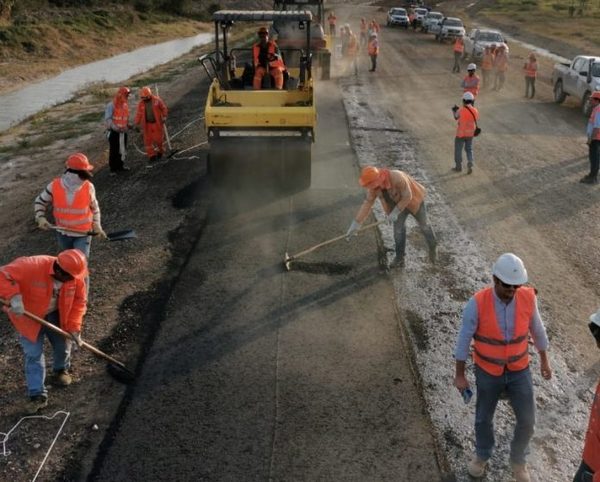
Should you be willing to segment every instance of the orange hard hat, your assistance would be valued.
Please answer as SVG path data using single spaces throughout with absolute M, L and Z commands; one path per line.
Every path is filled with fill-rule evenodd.
M 68 249 L 58 254 L 57 261 L 60 268 L 67 273 L 75 278 L 83 278 L 87 273 L 87 261 L 85 255 L 80 251 L 76 249 Z
M 359 183 L 363 188 L 378 180 L 380 172 L 378 168 L 374 166 L 368 166 L 363 168 L 359 179 Z
M 130 93 L 131 92 L 129 88 L 124 86 L 123 86 L 119 88 L 117 94 L 123 96 L 128 96 Z
M 595 99 L 600 100 L 600 91 L 594 91 L 591 96 L 591 99 Z
M 93 165 L 90 164 L 88 159 L 86 155 L 82 153 L 77 153 L 70 155 L 67 159 L 65 164 L 68 169 L 83 171 L 89 171 L 93 170 Z
M 260 27 L 257 33 L 259 34 L 257 35 L 263 35 L 261 34 L 269 35 L 267 27 L 263 27 L 265 26 L 261 27 Z
M 145 98 L 151 98 L 152 96 L 152 92 L 150 88 L 151 87 L 145 86 L 140 89 L 140 96 L 142 99 Z

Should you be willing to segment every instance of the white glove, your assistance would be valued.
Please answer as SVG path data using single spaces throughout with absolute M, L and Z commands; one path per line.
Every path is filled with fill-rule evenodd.
M 346 241 L 350 241 L 352 237 L 357 236 L 357 233 L 360 227 L 361 227 L 361 223 L 359 223 L 355 220 L 353 220 L 346 234 Z
M 22 298 L 22 295 L 18 294 L 13 296 L 10 300 L 10 307 L 12 312 L 18 315 L 23 315 L 25 311 L 25 309 Z
M 397 206 L 386 216 L 387 223 L 391 225 L 396 221 L 400 213 L 400 211 Z
M 92 232 L 100 238 L 103 239 L 108 239 L 107 235 L 99 223 L 93 223 Z
M 37 218 L 36 217 L 36 221 L 39 229 L 44 230 L 48 230 L 51 228 L 51 224 L 48 221 L 45 216 L 41 216 Z

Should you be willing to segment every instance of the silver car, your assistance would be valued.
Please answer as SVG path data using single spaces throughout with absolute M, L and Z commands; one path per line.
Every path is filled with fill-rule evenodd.
M 437 25 L 443 20 L 444 16 L 441 12 L 431 11 L 425 16 L 421 26 L 421 31 L 427 32 L 431 32 L 434 25 L 438 26 Z
M 403 26 L 408 29 L 409 21 L 407 12 L 405 8 L 393 8 L 388 11 L 387 20 L 387 26 L 389 27 L 398 25 L 399 26 Z

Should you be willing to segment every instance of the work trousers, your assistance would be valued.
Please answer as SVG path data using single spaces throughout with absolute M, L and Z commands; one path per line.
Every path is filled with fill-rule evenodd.
M 598 178 L 598 174 L 600 165 L 600 140 L 592 140 L 589 145 L 589 152 L 590 170 L 589 177 L 595 180 Z
M 573 482 L 593 482 L 593 477 L 594 473 L 590 467 L 583 461 L 582 461 L 579 467 L 577 472 L 574 477 Z
M 525 76 L 525 97 L 528 97 L 533 98 L 535 94 L 535 83 L 536 79 L 535 77 Z M 529 95 L 530 90 L 531 91 L 531 95 Z
M 59 248 L 59 251 L 63 251 L 69 249 L 76 249 L 83 253 L 88 261 L 89 261 L 91 246 L 91 236 L 70 236 L 57 232 L 56 235 Z M 85 278 L 86 288 L 86 295 L 88 295 L 90 285 L 89 276 Z
M 496 71 L 495 76 L 494 86 L 494 90 L 500 90 L 503 88 L 505 81 L 505 72 L 503 71 Z
M 124 166 L 124 162 L 125 156 L 121 154 L 120 149 L 120 133 L 111 129 L 108 136 L 109 146 L 109 166 L 111 172 L 117 172 L 123 170 Z M 124 143 L 126 148 L 127 142 L 127 133 L 124 133 Z
M 455 146 L 454 153 L 455 167 L 458 169 L 462 169 L 462 153 L 463 149 L 465 150 L 467 159 L 467 166 L 472 168 L 474 164 L 473 155 L 473 137 L 455 137 Z
M 152 158 L 159 155 L 162 156 L 164 152 L 164 132 L 162 123 L 158 122 L 146 122 L 144 126 L 143 133 L 145 151 L 148 158 Z
M 254 90 L 260 90 L 262 87 L 262 81 L 263 77 L 267 74 L 267 69 L 261 66 L 255 68 L 255 73 L 253 81 L 253 86 Z M 279 90 L 283 89 L 283 85 L 284 79 L 283 72 L 281 68 L 275 67 L 277 68 L 270 68 L 269 72 L 274 78 L 275 84 L 275 88 Z
M 490 374 L 476 365 L 475 370 L 477 394 L 475 423 L 476 445 L 476 453 L 479 458 L 486 461 L 492 456 L 495 443 L 493 420 L 497 404 L 503 392 L 507 395 L 516 418 L 516 424 L 511 444 L 510 457 L 511 462 L 515 464 L 525 464 L 529 443 L 534 433 L 535 417 L 535 403 L 531 373 L 529 367 L 523 370 L 513 372 L 506 370 L 502 375 L 496 376 Z
M 375 71 L 377 66 L 377 55 L 370 55 L 371 63 L 371 71 Z
M 45 336 L 49 339 L 51 345 L 53 350 L 53 370 L 56 372 L 70 368 L 71 346 L 72 342 L 66 339 L 62 336 L 44 327 L 42 327 L 35 342 L 32 342 L 23 336 L 20 336 L 20 342 L 24 352 L 25 368 L 25 372 L 28 394 L 31 397 L 41 395 L 47 396 L 47 390 L 45 386 L 46 368 L 43 346 Z M 58 310 L 46 315 L 46 320 L 59 327 L 59 317 Z
M 452 70 L 453 74 L 455 72 L 460 72 L 460 61 L 462 56 L 462 52 L 460 52 L 454 51 L 454 64 Z
M 397 259 L 403 258 L 405 254 L 406 236 L 406 221 L 408 216 L 411 215 L 415 218 L 427 242 L 430 252 L 435 250 L 437 243 L 434 231 L 428 223 L 426 207 L 425 202 L 422 202 L 418 211 L 413 215 L 408 209 L 404 209 L 398 216 L 394 224 L 394 235 L 396 255 Z

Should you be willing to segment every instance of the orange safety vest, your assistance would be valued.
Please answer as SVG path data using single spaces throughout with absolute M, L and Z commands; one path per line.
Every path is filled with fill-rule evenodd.
M 358 51 L 358 41 L 355 34 L 353 33 L 349 36 L 348 40 L 347 51 L 346 49 L 347 56 L 351 57 L 356 55 Z
M 526 77 L 536 78 L 537 74 L 537 62 L 535 61 L 531 61 L 533 62 L 529 62 L 525 63 L 524 68 L 524 72 Z
M 508 67 L 508 59 L 506 55 L 504 54 L 497 54 L 494 61 L 495 67 L 497 71 L 502 72 L 507 71 Z
M 377 39 L 373 39 L 369 41 L 368 46 L 368 55 L 373 56 L 375 56 L 379 54 L 379 46 L 378 41 Z
M 481 66 L 482 70 L 491 70 L 493 69 L 493 65 L 494 57 L 492 53 L 491 52 L 489 53 L 484 53 Z
M 17 294 L 22 294 L 23 303 L 26 310 L 41 318 L 45 317 L 53 294 L 53 265 L 57 257 L 42 255 L 27 257 L 21 257 L 4 266 L 0 267 L 0 297 L 8 300 Z M 81 332 L 81 327 L 87 304 L 85 283 L 84 279 L 75 279 L 62 284 L 58 296 L 59 326 L 64 330 L 70 332 Z M 18 332 L 32 342 L 36 341 L 42 325 L 24 316 L 19 316 L 4 307 L 5 311 Z
M 453 48 L 453 51 L 459 53 L 463 53 L 464 51 L 464 44 L 462 39 L 461 38 L 457 38 L 455 41 Z
M 515 291 L 515 313 L 514 334 L 512 339 L 506 341 L 500 330 L 495 311 L 494 302 L 493 287 L 488 287 L 476 293 L 474 297 L 477 305 L 478 317 L 478 326 L 474 337 L 474 348 L 473 357 L 475 364 L 486 372 L 494 376 L 501 376 L 506 367 L 509 371 L 518 371 L 529 367 L 528 338 L 530 321 L 535 309 L 535 289 L 530 287 L 522 287 Z
M 113 112 L 112 121 L 117 128 L 124 129 L 128 128 L 129 112 L 129 107 L 126 101 L 118 106 L 113 102 Z
M 53 206 L 53 215 L 57 226 L 84 232 L 92 230 L 93 214 L 90 207 L 91 203 L 90 182 L 86 180 L 74 195 L 72 203 L 68 203 L 66 190 L 63 186 L 60 178 L 55 178 L 52 184 Z
M 259 59 L 261 48 L 260 43 L 255 43 L 253 47 L 253 54 L 254 64 L 255 68 L 260 66 Z M 269 68 L 273 69 L 275 68 L 286 69 L 282 59 L 280 57 L 276 59 L 268 62 Z M 277 47 L 274 41 L 267 41 L 267 51 L 269 56 L 273 56 L 277 54 Z
M 366 33 L 367 31 L 367 24 L 366 22 L 361 20 L 360 27 L 360 32 L 362 33 Z
M 463 80 L 464 86 L 464 92 L 471 92 L 474 96 L 478 96 L 479 90 L 480 79 L 476 74 L 472 76 L 467 75 Z
M 592 126 L 594 125 L 596 116 L 600 115 L 600 105 L 597 105 L 592 111 L 588 122 L 592 124 Z M 593 133 L 592 137 L 592 140 L 600 140 L 600 129 L 598 129 L 598 132 L 594 135 Z
M 458 113 L 456 137 L 461 138 L 466 138 L 473 137 L 476 126 L 476 122 L 479 118 L 478 110 L 474 107 L 469 107 L 463 106 L 459 109 Z
M 591 411 L 589 423 L 586 435 L 583 453 L 583 460 L 593 471 L 596 478 L 600 472 L 600 382 L 597 387 Z

